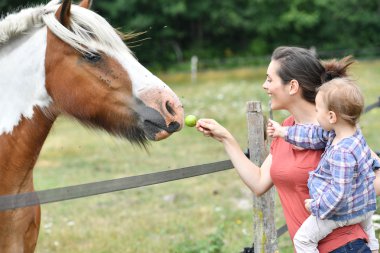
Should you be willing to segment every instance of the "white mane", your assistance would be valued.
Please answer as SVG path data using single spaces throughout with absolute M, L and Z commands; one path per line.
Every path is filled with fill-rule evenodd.
M 0 46 L 8 41 L 12 38 L 30 29 L 30 28 L 43 25 L 42 18 L 41 20 L 43 8 L 41 5 L 37 7 L 24 9 L 18 13 L 10 14 L 0 21 Z
M 97 14 L 85 8 L 82 8 L 76 5 L 71 5 L 70 27 L 66 28 L 56 19 L 55 14 L 60 5 L 61 0 L 53 0 L 44 6 L 40 6 L 24 9 L 17 13 L 11 14 L 0 20 L 0 47 L 12 38 L 25 32 L 34 27 L 40 27 L 45 25 L 57 36 L 71 46 L 79 51 L 90 53 L 95 51 L 116 52 L 122 52 L 126 50 L 131 53 L 113 27 L 103 18 Z

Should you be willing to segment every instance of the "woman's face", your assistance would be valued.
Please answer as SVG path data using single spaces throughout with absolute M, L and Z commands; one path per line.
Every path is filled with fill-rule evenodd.
M 271 109 L 273 110 L 277 110 L 286 109 L 289 104 L 289 98 L 290 100 L 289 92 L 288 88 L 289 84 L 283 84 L 281 79 L 279 75 L 278 76 L 277 71 L 280 67 L 280 63 L 276 60 L 272 60 L 269 65 L 267 71 L 267 77 L 263 85 L 264 90 L 265 89 L 271 100 Z

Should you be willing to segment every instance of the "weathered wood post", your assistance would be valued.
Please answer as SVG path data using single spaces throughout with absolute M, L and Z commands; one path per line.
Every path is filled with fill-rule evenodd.
M 274 200 L 275 194 L 275 190 L 273 186 L 272 189 L 260 197 L 253 196 L 253 205 L 254 253 L 271 253 L 278 252 L 277 239 L 277 235 L 274 218 L 274 214 L 275 204 Z M 264 117 L 262 111 L 261 103 L 258 101 L 248 101 L 247 106 L 248 140 L 250 160 L 257 165 L 260 166 L 268 154 L 268 151 L 264 137 L 266 129 Z

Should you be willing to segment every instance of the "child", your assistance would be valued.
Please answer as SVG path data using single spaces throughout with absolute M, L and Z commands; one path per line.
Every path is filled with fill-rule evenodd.
M 372 223 L 371 217 L 376 209 L 376 196 L 373 184 L 375 177 L 372 167 L 375 162 L 371 156 L 371 152 L 360 130 L 356 125 L 364 106 L 364 99 L 359 89 L 352 80 L 345 78 L 336 78 L 323 84 L 318 90 L 316 101 L 317 122 L 321 125 L 296 125 L 289 127 L 283 127 L 273 120 L 269 122 L 267 130 L 269 136 L 284 138 L 287 142 L 303 148 L 312 149 L 325 149 L 317 168 L 310 173 L 308 183 L 309 191 L 311 199 L 305 199 L 305 208 L 312 213 L 305 221 L 297 232 L 294 238 L 294 245 L 297 252 L 317 252 L 318 242 L 338 227 L 359 223 L 367 234 L 369 238 L 369 248 L 375 253 L 379 248 Z

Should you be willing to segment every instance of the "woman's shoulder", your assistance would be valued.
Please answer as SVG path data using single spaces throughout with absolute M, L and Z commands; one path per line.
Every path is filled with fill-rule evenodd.
M 295 121 L 293 116 L 292 115 L 288 117 L 282 122 L 282 126 L 290 126 L 294 125 Z

